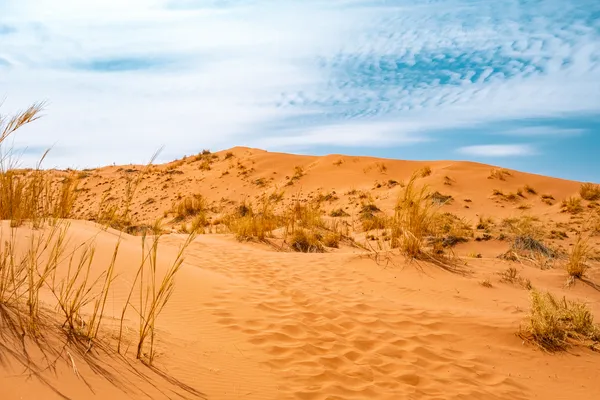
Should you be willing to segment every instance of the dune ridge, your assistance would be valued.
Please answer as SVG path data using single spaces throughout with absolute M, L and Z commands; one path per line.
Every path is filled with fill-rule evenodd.
M 240 147 L 212 154 L 208 151 L 166 164 L 152 166 L 141 176 L 144 166 L 114 166 L 82 171 L 51 171 L 55 179 L 76 178 L 77 191 L 68 238 L 73 245 L 93 239 L 98 251 L 90 269 L 99 273 L 107 266 L 119 236 L 122 240 L 115 266 L 116 277 L 107 303 L 102 341 L 105 345 L 89 353 L 70 344 L 69 356 L 61 355 L 49 370 L 42 368 L 44 356 L 35 352 L 34 343 L 8 345 L 30 351 L 26 362 L 36 367 L 26 369 L 20 352 L 1 351 L 0 386 L 3 398 L 98 398 L 315 399 L 470 399 L 591 398 L 600 391 L 598 353 L 581 345 L 559 354 L 546 353 L 517 335 L 529 312 L 531 287 L 585 302 L 595 317 L 600 315 L 599 237 L 590 223 L 598 212 L 596 202 L 580 198 L 581 183 L 519 172 L 476 163 L 450 161 L 420 162 L 337 155 L 319 157 L 290 155 Z M 124 342 L 127 349 L 121 356 L 113 351 L 120 315 L 140 258 L 141 230 L 133 236 L 106 226 L 98 218 L 103 208 L 125 199 L 132 181 L 142 176 L 131 202 L 131 215 L 134 227 L 148 226 L 161 217 L 166 231 L 157 253 L 159 269 L 165 271 L 188 236 L 182 232 L 182 224 L 192 224 L 193 214 L 178 216 L 177 205 L 188 196 L 200 195 L 207 216 L 200 233 L 187 248 L 185 260 L 177 276 L 175 289 L 157 323 L 156 357 L 152 369 L 134 360 L 135 314 L 128 314 Z M 380 229 L 365 231 L 357 223 L 365 204 L 375 205 L 381 214 L 392 215 L 398 198 L 415 170 L 419 175 L 416 181 L 440 197 L 439 211 L 465 220 L 472 234 L 446 250 L 465 273 L 457 274 L 422 260 L 408 260 L 401 254 L 374 247 L 386 240 Z M 282 212 L 297 200 L 306 205 L 318 200 L 325 221 L 346 221 L 352 242 L 341 242 L 338 248 L 327 247 L 323 253 L 298 253 L 282 247 L 277 232 L 267 241 L 237 241 L 222 220 L 246 201 L 255 202 L 272 193 L 281 193 L 281 199 L 273 204 L 274 212 Z M 514 252 L 514 230 L 534 225 L 540 241 L 567 257 L 579 233 L 584 232 L 591 246 L 585 277 L 568 285 L 563 258 L 551 259 L 547 265 L 530 258 L 498 257 Z M 15 229 L 22 244 L 34 229 L 26 224 Z M 566 211 L 563 201 L 571 199 L 582 208 L 574 212 Z M 54 349 L 66 346 L 59 334 L 49 346 Z M 342 209 L 347 216 L 331 217 L 333 211 Z M 42 300 L 52 305 L 52 297 L 47 294 Z

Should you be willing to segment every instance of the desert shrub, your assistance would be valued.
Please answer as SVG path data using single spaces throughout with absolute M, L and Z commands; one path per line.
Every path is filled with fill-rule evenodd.
M 455 180 L 448 176 L 444 176 L 443 180 L 444 180 L 443 184 L 449 186 L 453 185 L 454 181 Z
M 528 184 L 526 184 L 524 188 L 525 192 L 532 195 L 537 195 L 537 191 L 533 187 Z
M 509 218 L 504 220 L 502 226 L 508 229 L 512 243 L 510 249 L 498 257 L 511 261 L 524 260 L 532 262 L 539 266 L 540 268 L 545 269 L 549 267 L 551 261 L 555 259 L 557 255 L 556 251 L 546 245 L 543 241 L 545 233 L 543 226 L 536 217 L 526 216 L 518 218 Z
M 581 203 L 581 198 L 575 197 L 570 197 L 566 199 L 561 203 L 561 208 L 562 212 L 564 212 L 572 214 L 577 214 L 583 211 L 583 207 Z
M 438 242 L 433 238 L 441 236 L 440 221 L 440 216 L 438 208 L 430 201 L 430 194 L 426 186 L 416 188 L 416 180 L 418 175 L 414 174 L 409 181 L 397 201 L 394 214 L 389 223 L 391 230 L 391 239 L 390 243 L 391 247 L 399 249 L 402 254 L 409 258 L 420 259 L 428 259 L 432 261 L 438 261 L 432 253 L 426 250 L 426 246 L 427 242 L 434 243 Z M 439 253 L 435 248 L 434 253 Z
M 443 247 L 452 247 L 459 243 L 467 242 L 474 234 L 470 224 L 466 220 L 451 213 L 435 213 L 433 218 L 436 234 L 428 243 L 433 243 L 440 242 Z
M 481 286 L 488 288 L 492 288 L 493 286 L 489 279 L 486 279 L 480 282 Z
M 550 194 L 542 194 L 541 197 L 542 202 L 543 202 L 548 205 L 553 205 L 554 203 L 555 198 Z
M 302 166 L 295 166 L 294 169 L 294 173 L 291 178 L 290 176 L 288 183 L 287 181 L 286 186 L 290 186 L 294 184 L 297 181 L 301 179 L 304 175 L 304 170 Z
M 339 233 L 335 232 L 329 232 L 324 236 L 323 240 L 323 244 L 328 247 L 334 248 L 338 248 L 341 239 L 341 235 Z
M 434 204 L 442 205 L 449 204 L 453 201 L 453 196 L 449 195 L 445 195 L 437 191 L 433 192 L 429 196 L 431 200 Z
M 279 191 L 275 190 L 269 195 L 268 199 L 269 201 L 274 203 L 278 203 L 283 200 L 285 192 L 282 190 Z
M 296 228 L 303 228 L 311 230 L 316 229 L 322 229 L 325 227 L 320 206 L 318 202 L 313 202 L 304 204 L 299 200 L 297 199 L 283 212 L 286 220 L 286 228 L 287 232 L 294 232 Z
M 519 273 L 515 267 L 509 267 L 504 271 L 500 273 L 501 281 L 506 283 L 517 284 L 528 290 L 532 289 L 532 286 L 530 280 L 525 278 L 521 277 Z
M 516 218 L 507 218 L 502 221 L 501 226 L 506 229 L 515 237 L 530 237 L 536 239 L 540 239 L 544 237 L 545 233 L 544 225 L 541 222 L 538 217 L 527 215 L 523 215 Z
M 392 188 L 400 184 L 399 183 L 399 182 L 393 179 L 389 179 L 387 183 L 387 186 L 390 188 Z
M 476 226 L 476 229 L 481 230 L 487 230 L 491 228 L 494 224 L 494 222 L 492 218 L 491 217 L 487 217 L 479 216 L 478 222 Z
M 488 175 L 488 179 L 496 179 L 504 181 L 508 176 L 512 176 L 512 175 L 509 170 L 503 169 L 492 169 L 489 176 Z
M 172 211 L 173 211 L 175 215 L 175 219 L 179 221 L 191 216 L 195 216 L 199 214 L 205 214 L 208 208 L 206 199 L 200 194 L 196 194 L 191 196 L 186 197 L 174 206 Z
M 199 169 L 205 171 L 210 171 L 211 169 L 211 163 L 210 159 L 206 159 L 206 158 L 202 160 L 199 166 Z
M 524 235 L 520 235 L 515 237 L 512 245 L 512 249 L 517 251 L 535 253 L 541 254 L 547 257 L 555 257 L 555 252 L 544 244 L 543 242 L 534 238 L 530 236 Z
M 368 202 L 370 203 L 363 203 L 360 210 L 359 215 L 360 220 L 362 227 L 363 231 L 368 231 L 376 229 L 385 229 L 386 225 L 386 220 L 385 216 L 381 215 L 381 211 L 374 203 Z
M 191 224 L 190 231 L 192 232 L 199 233 L 204 230 L 202 229 L 205 227 L 210 224 L 207 218 L 206 213 L 202 212 L 200 213 L 199 213 L 192 219 Z
M 282 219 L 278 217 L 274 214 L 271 202 L 264 196 L 259 204 L 260 208 L 260 212 L 255 212 L 251 204 L 244 202 L 239 206 L 235 212 L 225 217 L 223 221 L 227 227 L 235 236 L 239 241 L 252 239 L 263 240 L 282 224 Z
M 326 194 L 320 193 L 319 192 L 314 200 L 315 201 L 319 203 L 328 202 L 334 202 L 340 199 L 339 198 L 336 193 L 337 192 L 333 191 Z
M 382 162 L 377 162 L 376 165 L 377 168 L 380 173 L 384 173 L 387 172 L 387 166 Z
M 422 168 L 419 173 L 422 178 L 424 178 L 429 176 L 432 174 L 432 170 L 430 166 L 426 166 Z
M 322 236 L 318 233 L 303 228 L 295 229 L 291 235 L 289 243 L 290 247 L 295 251 L 307 253 L 311 253 L 322 252 L 324 251 L 323 243 L 321 242 Z
M 568 259 L 565 268 L 570 278 L 577 278 L 581 279 L 585 274 L 589 268 L 589 266 L 587 262 L 591 254 L 592 248 L 589 244 L 589 239 L 583 237 L 580 232 L 569 253 Z
M 599 184 L 587 183 L 583 183 L 580 188 L 580 196 L 585 200 L 591 201 L 595 201 L 600 200 L 600 186 Z
M 600 339 L 600 329 L 594 322 L 592 313 L 584 303 L 557 298 L 548 292 L 543 293 L 532 289 L 531 294 L 531 308 L 526 325 L 521 331 L 521 335 L 547 351 L 565 350 L 573 342 L 580 342 L 591 341 L 596 344 Z
M 346 211 L 341 208 L 337 208 L 339 209 L 332 210 L 329 215 L 332 217 L 346 217 L 350 215 L 346 212 Z

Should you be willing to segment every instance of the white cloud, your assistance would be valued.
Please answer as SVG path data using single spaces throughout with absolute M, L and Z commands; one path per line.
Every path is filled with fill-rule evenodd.
M 578 136 L 584 134 L 586 130 L 580 129 L 574 129 L 560 128 L 549 126 L 545 126 L 536 126 L 516 128 L 498 131 L 498 134 L 513 136 L 569 136 L 567 137 Z
M 597 32 L 571 16 L 570 5 L 542 4 L 530 9 L 516 1 L 499 2 L 454 0 L 425 2 L 398 0 L 382 6 L 374 1 L 290 1 L 128 0 L 20 0 L 0 3 L 2 23 L 17 30 L 0 36 L 0 96 L 8 98 L 1 111 L 9 112 L 40 100 L 49 100 L 47 116 L 18 136 L 17 145 L 35 147 L 57 144 L 49 162 L 64 166 L 86 166 L 115 162 L 144 162 L 156 148 L 165 145 L 165 155 L 188 154 L 206 147 L 223 148 L 240 144 L 281 148 L 308 147 L 315 145 L 373 147 L 418 143 L 436 138 L 434 132 L 502 121 L 597 112 L 600 101 L 600 43 Z M 86 70 L 80 66 L 103 66 L 112 60 L 128 63 L 159 61 L 156 67 L 108 74 Z M 516 128 L 500 133 L 513 136 L 576 135 L 578 130 L 543 127 Z M 597 6 L 590 0 L 590 14 Z
M 404 133 L 399 124 L 387 122 L 374 122 L 372 123 L 353 123 L 319 126 L 311 128 L 290 130 L 286 131 L 285 135 L 262 138 L 255 141 L 254 145 L 278 149 L 288 149 L 298 147 L 314 146 L 347 147 L 353 147 L 368 146 L 374 148 L 392 146 L 399 146 L 426 142 L 431 140 L 425 134 L 416 132 Z
M 537 153 L 531 145 L 517 144 L 494 144 L 492 145 L 475 145 L 462 147 L 458 149 L 459 153 L 471 156 L 496 157 L 525 156 Z

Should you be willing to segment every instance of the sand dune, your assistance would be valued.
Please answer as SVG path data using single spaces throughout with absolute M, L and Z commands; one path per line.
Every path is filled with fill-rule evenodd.
M 527 262 L 510 262 L 496 257 L 511 245 L 499 239 L 461 243 L 454 248 L 467 274 L 451 273 L 427 262 L 409 261 L 397 254 L 378 260 L 375 254 L 350 245 L 320 253 L 308 254 L 282 251 L 263 243 L 240 243 L 229 233 L 199 235 L 187 249 L 185 262 L 177 276 L 175 292 L 158 320 L 157 357 L 151 370 L 133 358 L 131 350 L 120 356 L 113 349 L 119 316 L 140 258 L 140 239 L 87 221 L 72 221 L 69 232 L 71 245 L 94 239 L 98 251 L 91 270 L 97 274 L 107 267 L 119 235 L 123 238 L 116 263 L 117 278 L 111 291 L 106 312 L 108 323 L 101 338 L 106 348 L 96 347 L 89 353 L 71 344 L 68 358 L 63 353 L 52 369 L 38 370 L 35 377 L 20 362 L 26 349 L 33 369 L 47 364 L 36 343 L 7 338 L 0 352 L 0 389 L 3 399 L 127 398 L 286 399 L 311 400 L 340 399 L 591 399 L 600 393 L 600 355 L 580 345 L 558 354 L 546 353 L 516 335 L 529 310 L 529 292 L 517 283 L 503 281 L 500 273 L 512 266 L 536 288 L 586 302 L 595 316 L 600 317 L 599 265 L 593 258 L 586 283 L 565 286 L 566 274 L 559 264 L 545 271 Z M 199 166 L 208 158 L 187 158 L 179 162 L 154 166 L 143 179 L 132 207 L 137 224 L 150 223 L 171 210 L 179 194 L 202 193 L 214 206 L 211 218 L 216 219 L 245 198 L 253 199 L 277 189 L 285 189 L 284 204 L 296 196 L 307 197 L 334 192 L 337 199 L 322 204 L 326 212 L 343 207 L 353 217 L 361 205 L 351 190 L 366 191 L 383 212 L 391 213 L 402 185 L 414 171 L 429 166 L 432 172 L 418 181 L 454 199 L 442 211 L 457 214 L 475 224 L 479 216 L 493 216 L 496 220 L 525 214 L 538 217 L 547 228 L 564 229 L 568 238 L 546 238 L 547 243 L 568 248 L 573 242 L 572 232 L 587 221 L 581 216 L 561 212 L 561 200 L 578 193 L 580 183 L 512 171 L 502 179 L 489 177 L 495 167 L 467 162 L 415 162 L 334 155 L 322 157 L 288 155 L 244 148 L 217 153 L 208 168 Z M 81 193 L 76 208 L 78 218 L 91 218 L 97 211 L 101 195 L 118 198 L 125 193 L 128 174 L 134 175 L 142 166 L 122 166 L 81 172 Z M 187 235 L 174 233 L 163 236 L 158 254 L 160 269 L 167 269 Z M 126 343 L 134 344 L 135 315 L 128 313 Z M 48 340 L 47 349 L 62 350 L 64 339 L 58 332 Z M 506 193 L 524 192 L 513 201 L 493 196 L 494 188 Z M 17 229 L 20 242 L 24 244 L 33 231 L 25 226 Z M 591 246 L 598 250 L 599 236 L 592 236 Z M 536 195 L 523 190 L 526 184 L 535 189 Z M 542 201 L 541 194 L 551 195 L 555 200 Z M 176 232 L 180 222 L 168 225 Z M 295 173 L 301 176 L 288 185 Z M 52 305 L 49 293 L 43 300 Z M 486 279 L 492 288 L 480 285 Z

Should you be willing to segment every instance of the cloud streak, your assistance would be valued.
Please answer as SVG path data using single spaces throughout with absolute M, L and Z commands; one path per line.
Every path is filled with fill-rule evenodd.
M 557 127 L 531 122 L 551 117 L 571 122 L 583 115 L 600 115 L 600 23 L 597 18 L 600 7 L 594 0 L 571 2 L 544 1 L 424 0 L 397 0 L 279 1 L 142 0 L 90 2 L 74 0 L 22 0 L 18 2 L 0 2 L 0 84 L 7 99 L 5 110 L 15 110 L 35 101 L 49 99 L 48 116 L 17 139 L 19 146 L 36 147 L 48 143 L 47 132 L 51 132 L 62 152 L 52 160 L 59 165 L 85 166 L 110 162 L 143 162 L 156 148 L 166 144 L 165 158 L 188 154 L 207 147 L 223 148 L 235 145 L 249 145 L 288 150 L 327 147 L 382 149 L 391 146 L 418 146 L 433 143 L 465 128 L 482 127 L 477 133 L 460 134 L 467 142 L 457 154 L 472 156 L 502 156 L 539 153 L 538 141 L 548 138 L 566 139 L 589 135 L 591 130 L 568 125 Z M 489 136 L 489 145 L 480 145 L 483 136 Z M 487 129 L 511 121 L 506 128 Z
M 470 156 L 497 157 L 527 156 L 537 153 L 532 146 L 520 144 L 491 144 L 489 145 L 475 145 L 462 147 L 458 149 L 459 153 Z

